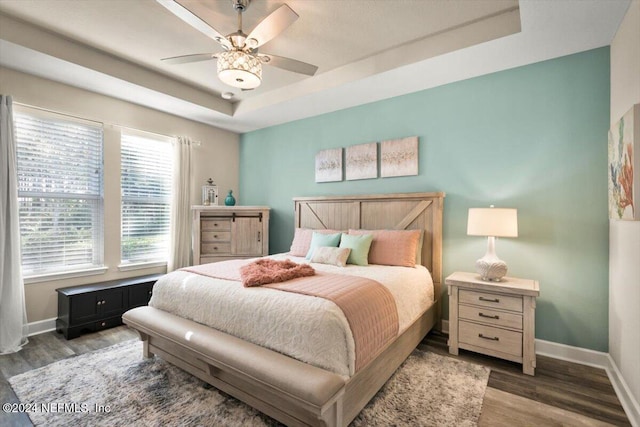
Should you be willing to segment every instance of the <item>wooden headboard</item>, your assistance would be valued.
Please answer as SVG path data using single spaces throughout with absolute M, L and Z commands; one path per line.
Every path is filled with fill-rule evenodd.
M 295 197 L 295 226 L 301 228 L 346 230 L 350 229 L 420 229 L 425 231 L 422 250 L 422 263 L 431 272 L 434 283 L 435 299 L 441 301 L 442 267 L 442 218 L 445 193 L 437 192 L 435 193 L 402 193 L 358 196 L 337 196 Z

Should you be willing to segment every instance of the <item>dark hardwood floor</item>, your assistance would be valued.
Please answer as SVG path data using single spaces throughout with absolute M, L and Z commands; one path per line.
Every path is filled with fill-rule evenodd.
M 461 350 L 459 356 L 449 356 L 446 335 L 431 332 L 419 346 L 421 349 L 487 366 L 491 372 L 479 422 L 479 426 L 579 426 L 630 425 L 604 370 L 541 356 L 537 357 L 536 377 L 523 375 L 518 364 Z M 19 402 L 6 380 L 10 377 L 68 357 L 104 348 L 126 340 L 137 338 L 137 334 L 126 327 L 123 326 L 83 336 L 68 341 L 60 334 L 53 332 L 33 336 L 23 350 L 15 354 L 0 356 L 0 403 Z M 32 426 L 26 414 L 8 414 L 0 411 L 0 426 Z

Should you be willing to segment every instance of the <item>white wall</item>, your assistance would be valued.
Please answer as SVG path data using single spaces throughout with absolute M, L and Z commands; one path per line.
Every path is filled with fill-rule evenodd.
M 120 189 L 118 184 L 120 180 L 120 128 L 126 127 L 169 136 L 187 136 L 202 143 L 194 148 L 191 198 L 192 204 L 200 204 L 200 191 L 207 178 L 212 177 L 218 186 L 221 193 L 231 189 L 237 194 L 239 183 L 239 135 L 230 132 L 130 103 L 8 69 L 0 67 L 0 93 L 13 96 L 14 102 L 42 108 L 104 123 L 104 159 L 106 167 L 104 173 L 105 237 L 105 254 L 104 261 L 109 270 L 103 275 L 35 283 L 25 285 L 25 291 L 28 321 L 33 322 L 57 317 L 57 288 L 149 274 L 165 272 L 165 268 L 158 268 L 121 272 L 117 267 L 120 261 L 120 247 L 118 237 L 120 233 Z
M 636 410 L 640 401 L 640 221 L 630 221 L 610 220 L 610 278 L 609 301 L 609 353 L 622 375 L 635 402 Z M 611 124 L 615 123 L 635 104 L 640 102 L 640 0 L 633 0 L 631 5 L 611 45 Z

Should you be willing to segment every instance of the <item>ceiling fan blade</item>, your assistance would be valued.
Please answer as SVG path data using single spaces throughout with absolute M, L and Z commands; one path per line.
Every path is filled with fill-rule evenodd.
M 247 37 L 247 41 L 255 40 L 255 42 L 247 44 L 253 49 L 254 49 L 266 43 L 272 39 L 293 23 L 299 17 L 288 5 L 284 4 L 273 12 L 259 23 L 251 32 Z
M 216 54 L 212 53 L 205 53 L 201 54 L 192 54 L 166 58 L 160 59 L 164 62 L 170 64 L 179 64 L 197 62 L 209 60 L 216 58 Z
M 188 9 L 174 0 L 155 0 L 176 16 L 202 33 L 221 44 L 221 45 L 227 49 L 231 47 L 229 42 L 224 36 L 211 26 L 193 13 Z
M 306 63 L 289 58 L 274 55 L 270 54 L 258 54 L 264 64 L 277 67 L 283 69 L 297 73 L 313 76 L 316 72 L 318 68 L 317 66 Z

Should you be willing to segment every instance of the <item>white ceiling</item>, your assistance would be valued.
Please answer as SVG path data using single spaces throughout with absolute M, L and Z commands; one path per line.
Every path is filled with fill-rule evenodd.
M 164 57 L 221 51 L 217 44 L 173 15 L 153 0 L 0 0 L 0 65 L 112 96 L 237 132 L 243 132 L 420 90 L 480 75 L 607 45 L 611 42 L 631 0 L 421 0 L 287 0 L 287 4 L 300 15 L 300 19 L 259 50 L 315 64 L 320 68 L 314 77 L 308 77 L 271 67 L 264 67 L 262 85 L 254 91 L 240 92 L 221 83 L 215 75 L 215 60 L 191 64 L 169 65 L 159 61 Z M 184 0 L 191 10 L 225 35 L 236 30 L 236 17 L 229 0 L 200 1 Z M 243 17 L 243 28 L 246 33 L 284 2 L 272 0 L 254 0 Z M 220 93 L 232 91 L 236 95 L 229 101 L 220 98 Z

